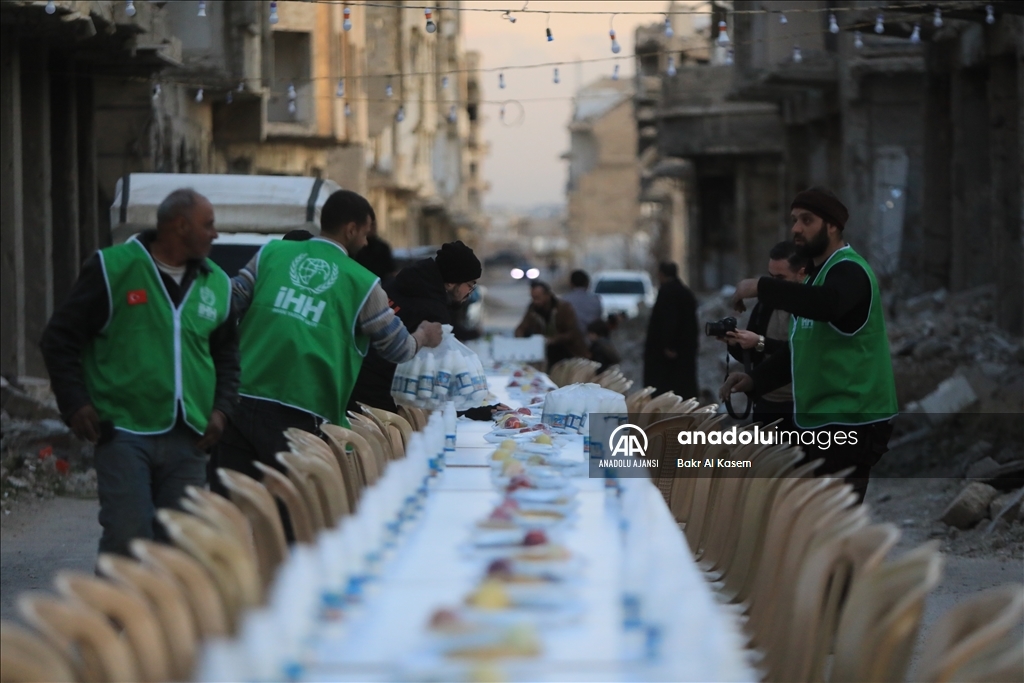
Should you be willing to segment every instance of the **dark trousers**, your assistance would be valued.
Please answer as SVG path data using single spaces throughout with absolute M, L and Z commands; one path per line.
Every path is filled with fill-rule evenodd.
M 95 465 L 100 506 L 99 521 L 103 529 L 98 551 L 129 555 L 129 541 L 135 538 L 166 540 L 166 534 L 155 518 L 156 510 L 162 508 L 180 508 L 180 501 L 188 485 L 203 487 L 206 483 L 206 455 L 195 446 L 200 436 L 180 422 L 171 432 L 155 435 L 139 435 L 117 430 L 110 441 L 95 448 Z
M 802 445 L 805 455 L 800 464 L 821 458 L 825 461 L 816 469 L 815 474 L 819 476 L 835 473 L 852 467 L 853 471 L 845 477 L 845 481 L 853 486 L 854 491 L 858 497 L 858 503 L 862 503 L 866 494 L 871 469 L 888 450 L 888 442 L 894 428 L 889 420 L 863 425 L 852 426 L 838 425 L 827 425 L 815 430 L 807 430 L 815 433 L 819 440 L 813 445 Z M 849 438 L 845 439 L 846 443 L 839 445 L 835 444 L 835 436 L 840 432 L 848 436 L 852 431 L 856 436 L 856 444 L 849 443 Z M 829 437 L 827 448 L 822 445 L 822 434 L 827 432 Z
M 664 356 L 663 351 L 649 351 L 645 353 L 644 372 L 644 382 L 646 386 L 653 386 L 657 389 L 655 396 L 671 391 L 685 400 L 699 397 L 697 374 L 696 349 L 681 350 L 676 359 L 670 359 Z
M 270 401 L 242 397 L 225 430 L 223 437 L 214 451 L 210 464 L 210 489 L 228 498 L 228 493 L 216 475 L 216 468 L 231 469 L 245 474 L 258 481 L 262 481 L 264 475 L 255 467 L 254 462 L 259 462 L 283 472 L 284 468 L 276 459 L 276 453 L 289 450 L 284 431 L 293 427 L 321 436 L 319 428 L 322 421 L 317 417 L 307 412 Z M 288 542 L 293 542 L 294 538 L 286 508 L 279 502 L 278 507 Z

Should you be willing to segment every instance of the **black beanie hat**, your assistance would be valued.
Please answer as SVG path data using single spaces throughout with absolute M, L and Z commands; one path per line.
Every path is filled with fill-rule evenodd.
M 472 250 L 461 241 L 457 241 L 443 244 L 437 252 L 435 261 L 444 283 L 459 283 L 468 282 L 479 279 L 482 273 L 481 263 Z
M 833 192 L 823 187 L 811 187 L 797 194 L 791 205 L 791 209 L 802 208 L 810 211 L 821 218 L 827 223 L 835 225 L 843 230 L 849 217 L 849 211 Z

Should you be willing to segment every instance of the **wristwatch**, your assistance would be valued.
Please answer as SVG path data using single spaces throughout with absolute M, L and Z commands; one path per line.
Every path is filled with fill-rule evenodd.
M 765 348 L 765 338 L 763 335 L 759 335 L 757 344 L 755 348 L 757 352 L 764 352 Z

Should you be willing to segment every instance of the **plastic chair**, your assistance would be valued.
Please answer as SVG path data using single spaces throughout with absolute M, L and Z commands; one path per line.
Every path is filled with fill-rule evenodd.
M 390 441 L 373 425 L 361 422 L 352 421 L 351 430 L 365 439 L 370 446 L 373 452 L 375 461 L 378 466 L 378 472 L 383 466 L 383 464 L 392 459 Z
M 391 426 L 397 429 L 401 437 L 397 440 L 392 437 L 392 453 L 395 458 L 404 457 L 405 450 L 413 432 L 411 425 L 403 418 L 395 413 L 359 403 L 360 407 L 364 413 L 376 420 L 385 434 L 389 434 Z
M 955 672 L 952 681 L 967 683 L 1024 683 L 1024 647 L 1019 636 L 1012 634 L 971 659 Z
M 188 485 L 185 490 L 186 496 L 181 499 L 181 506 L 183 510 L 201 519 L 215 528 L 236 538 L 247 550 L 253 563 L 260 566 L 259 552 L 255 542 L 254 535 L 251 525 L 242 511 L 227 498 L 207 490 Z M 270 579 L 261 576 L 265 585 Z
M 351 484 L 353 488 L 360 490 L 366 486 L 375 484 L 381 473 L 376 458 L 370 445 L 364 438 L 354 431 L 334 425 L 324 425 L 325 432 L 331 447 L 339 461 L 346 461 L 354 464 L 357 477 Z
M 838 628 L 831 679 L 835 683 L 858 683 L 862 681 L 902 681 L 917 634 L 926 596 L 938 583 L 941 577 L 942 559 L 937 550 L 939 541 L 931 541 L 893 561 L 866 573 L 852 584 Z
M 127 642 L 121 639 L 105 616 L 87 606 L 49 596 L 28 593 L 21 595 L 18 600 L 18 608 L 25 621 L 42 634 L 62 655 L 71 666 L 77 680 L 97 683 L 111 681 L 137 682 L 141 678 L 135 656 Z
M 78 602 L 102 614 L 120 627 L 135 656 L 141 680 L 149 682 L 168 681 L 171 677 L 170 659 L 163 630 L 145 598 L 137 593 L 109 581 L 90 575 L 67 571 L 60 571 L 55 578 L 55 585 L 59 592 L 73 602 Z
M 265 501 L 261 504 L 262 514 L 268 519 L 269 524 L 281 530 L 279 538 L 277 530 L 273 533 L 274 542 L 279 544 L 283 562 L 288 555 L 287 544 L 283 530 L 283 524 L 277 509 L 273 504 L 273 499 L 279 500 L 286 510 L 295 542 L 305 544 L 313 544 L 315 539 L 308 506 L 301 494 L 286 476 L 274 468 L 259 462 L 253 463 L 263 474 L 263 488 L 272 498 L 269 507 Z
M 195 517 L 175 510 L 161 509 L 157 511 L 157 519 L 163 524 L 174 544 L 196 559 L 209 573 L 223 598 L 229 622 L 234 629 L 242 612 L 262 604 L 263 598 L 258 572 L 242 545 L 234 538 L 217 530 Z
M 307 500 L 310 509 L 319 506 L 325 528 L 334 528 L 343 515 L 351 514 L 344 483 L 332 468 L 319 457 L 299 454 L 291 452 L 279 452 L 275 458 L 285 467 L 289 477 L 303 495 L 309 496 Z
M 285 476 L 259 462 L 253 463 L 263 474 L 263 484 L 242 473 L 224 468 L 220 468 L 215 472 L 234 503 L 246 517 L 252 529 L 259 553 L 261 567 L 266 567 L 271 580 L 277 569 L 288 555 L 287 544 L 282 521 L 273 496 L 274 492 L 270 485 L 270 470 L 279 477 Z M 290 515 L 296 514 L 287 501 L 283 501 Z M 308 522 L 308 513 L 304 508 L 301 513 Z M 293 533 L 297 523 L 292 515 Z M 261 572 L 261 578 L 267 579 Z
M 210 573 L 200 564 L 186 553 L 176 548 L 143 539 L 134 539 L 130 544 L 131 553 L 146 566 L 175 581 L 182 590 L 199 635 L 203 639 L 223 637 L 231 633 L 231 623 L 227 615 L 223 597 L 218 590 Z
M 165 639 L 170 660 L 171 673 L 173 680 L 188 680 L 191 676 L 196 658 L 198 631 L 189 607 L 186 595 L 176 580 L 136 561 L 119 555 L 105 553 L 99 556 L 97 566 L 102 575 L 122 586 L 138 593 L 146 599 L 161 627 Z
M 671 412 L 674 408 L 682 403 L 682 399 L 670 391 L 651 399 L 640 409 L 638 418 L 639 426 L 643 428 L 656 421 L 662 418 L 662 414 Z
M 985 591 L 954 607 L 940 617 L 932 629 L 921 651 L 919 680 L 938 683 L 960 679 L 959 672 L 964 669 L 978 668 L 974 661 L 988 656 L 988 650 L 1005 639 L 1024 616 L 1024 584 L 1010 584 Z
M 416 407 L 399 405 L 398 414 L 408 421 L 414 431 L 422 431 L 427 422 L 427 415 L 424 409 Z
M 650 400 L 650 396 L 657 390 L 655 387 L 648 386 L 629 394 L 626 398 L 627 412 L 631 415 L 635 413 L 639 413 L 642 407 Z
M 0 624 L 0 680 L 4 683 L 34 683 L 39 682 L 70 683 L 76 680 L 72 665 L 63 654 L 39 636 L 11 622 L 3 621 Z
M 334 469 L 339 477 L 344 478 L 344 473 L 331 448 L 325 440 L 308 432 L 295 428 L 289 428 L 285 433 L 286 440 L 292 452 L 320 457 Z

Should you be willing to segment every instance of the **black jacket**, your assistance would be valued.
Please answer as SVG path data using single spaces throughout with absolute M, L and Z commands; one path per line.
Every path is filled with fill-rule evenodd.
M 106 282 L 98 254 L 94 254 L 84 265 L 67 299 L 55 312 L 43 333 L 41 347 L 54 394 L 63 417 L 67 420 L 84 405 L 91 402 L 85 383 L 82 368 L 82 352 L 105 325 L 110 313 L 110 306 Z M 233 313 L 211 334 L 209 342 L 216 373 L 216 386 L 213 407 L 230 417 L 238 397 L 239 369 L 237 325 Z M 205 261 L 189 261 L 180 287 L 172 278 L 160 272 L 161 278 L 175 306 L 179 305 L 198 273 L 209 271 Z M 146 231 L 138 239 L 148 249 L 155 236 L 155 231 Z
M 651 313 L 645 347 L 645 356 L 662 358 L 664 350 L 669 349 L 681 354 L 685 353 L 694 354 L 698 346 L 697 300 L 691 291 L 680 279 L 676 278 L 660 286 L 656 301 Z
M 410 332 L 414 332 L 423 321 L 452 324 L 452 312 L 441 275 L 433 259 L 423 259 L 402 270 L 384 288 L 389 298 L 389 305 Z M 390 391 L 396 365 L 384 359 L 371 347 L 364 361 L 350 399 L 349 410 L 359 410 L 355 403 L 360 402 L 379 408 L 395 412 L 397 408 L 391 396 Z

